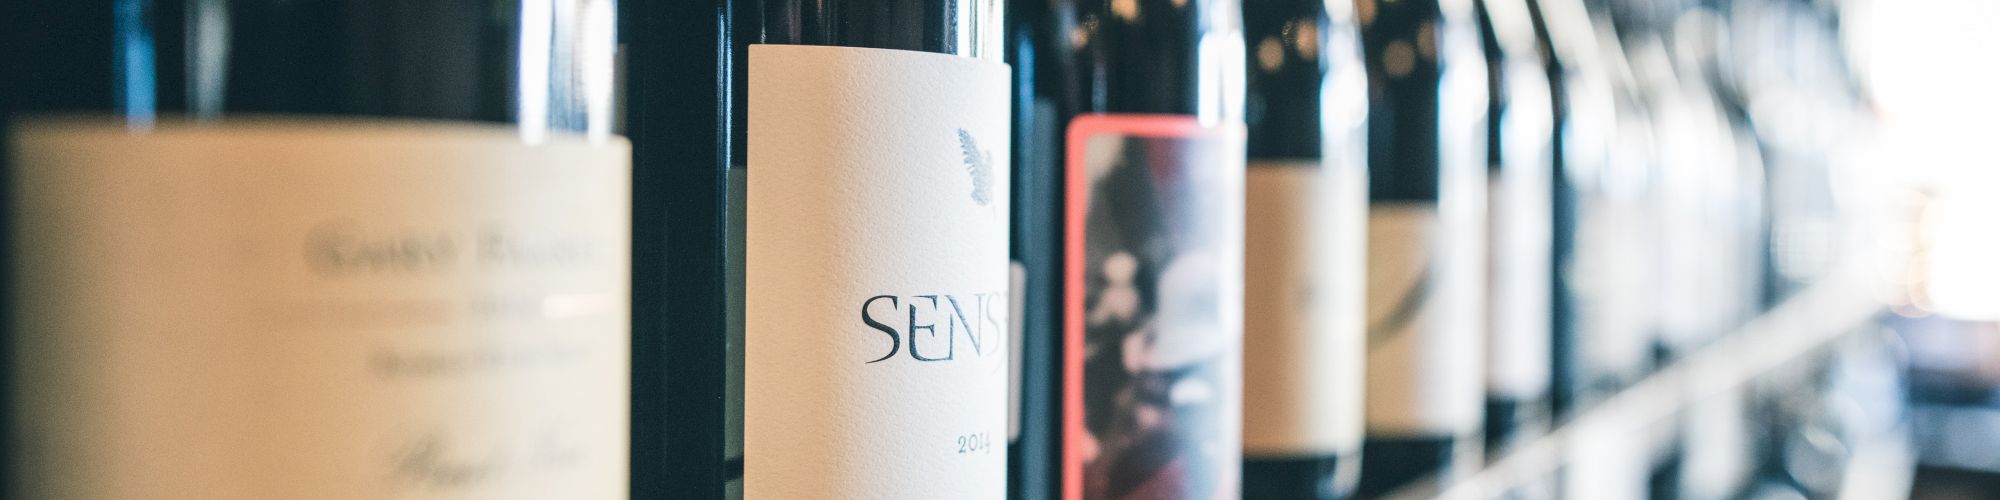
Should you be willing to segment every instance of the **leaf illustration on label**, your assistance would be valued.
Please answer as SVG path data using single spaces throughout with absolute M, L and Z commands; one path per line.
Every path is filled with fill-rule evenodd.
M 958 136 L 967 171 L 971 178 L 973 190 L 970 195 L 977 205 L 987 206 L 990 202 L 991 182 L 991 154 L 979 149 L 970 133 L 963 129 L 958 129 Z
M 1367 340 L 1371 349 L 1382 344 L 1389 338 L 1402 332 L 1408 331 L 1407 327 L 1415 321 L 1421 309 L 1430 298 L 1429 288 L 1429 277 L 1430 269 L 1426 268 L 1420 273 L 1413 286 L 1400 297 L 1389 316 L 1368 326 Z

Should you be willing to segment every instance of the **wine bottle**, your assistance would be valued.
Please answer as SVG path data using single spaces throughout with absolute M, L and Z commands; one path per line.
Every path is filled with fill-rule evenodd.
M 1616 43 L 1578 0 L 1536 0 L 1537 10 L 1553 49 L 1551 54 L 1561 68 L 1563 93 L 1556 199 L 1556 284 L 1558 291 L 1554 342 L 1560 419 L 1592 406 L 1642 377 L 1651 366 L 1652 333 L 1647 310 L 1652 300 L 1648 289 L 1651 255 L 1643 234 L 1649 226 L 1643 219 L 1649 143 L 1643 139 L 1649 134 L 1629 95 L 1627 75 Z
M 1471 0 L 1435 1 L 1363 2 L 1358 5 L 1373 99 L 1370 105 L 1370 209 L 1368 235 L 1368 337 L 1366 429 L 1359 494 L 1378 496 L 1429 475 L 1448 481 L 1477 462 L 1482 409 L 1485 205 L 1486 71 Z
M 1653 108 L 1647 99 L 1641 78 L 1634 70 L 1625 45 L 1615 28 L 1615 19 L 1603 10 L 1589 10 L 1590 25 L 1602 50 L 1597 51 L 1611 82 L 1614 112 L 1610 158 L 1596 180 L 1601 216 L 1593 219 L 1591 243 L 1596 244 L 1597 271 L 1603 273 L 1589 292 L 1604 295 L 1594 328 L 1609 333 L 1601 357 L 1608 366 L 1631 372 L 1611 374 L 1600 382 L 1600 395 L 1612 394 L 1658 368 L 1662 357 L 1663 333 L 1664 271 L 1659 199 L 1661 154 Z
M 1842 19 L 1832 10 L 1787 3 L 1736 2 L 1737 14 L 1760 22 L 1742 22 L 1733 37 L 1750 52 L 1737 65 L 1747 101 L 1760 104 L 1750 109 L 1768 160 L 1764 196 L 1768 203 L 1766 296 L 1769 303 L 1776 304 L 1831 275 L 1856 244 L 1858 233 L 1848 221 L 1856 210 L 1837 180 L 1855 166 L 1848 163 L 1863 157 L 1850 151 L 1868 141 L 1852 140 L 1868 112 L 1854 75 L 1860 74 L 1843 55 Z M 1990 301 L 1981 299 L 1960 303 L 1948 292 L 1931 307 L 1935 311 L 1955 315 L 1988 315 Z M 1982 286 L 1973 273 L 1931 273 L 1933 287 Z M 1777 110 L 1761 103 L 1809 101 L 1816 103 L 1790 112 Z
M 1661 233 L 1660 351 L 1674 360 L 1711 341 L 1729 327 L 1729 304 L 1724 302 L 1736 277 L 1718 272 L 1723 249 L 1735 235 L 1730 221 L 1718 215 L 1730 202 L 1723 196 L 1734 177 L 1733 156 L 1721 143 L 1734 140 L 1719 133 L 1727 128 L 1715 111 L 1713 99 L 1687 84 L 1695 82 L 1673 63 L 1664 39 L 1651 31 L 1629 35 L 1626 45 L 1643 98 L 1647 100 L 1659 156 L 1653 191 L 1655 224 Z
M 1499 453 L 1515 443 L 1543 432 L 1550 424 L 1549 397 L 1551 329 L 1553 213 L 1553 97 L 1541 49 L 1526 3 L 1521 0 L 1481 0 L 1478 5 L 1489 78 L 1488 135 L 1490 250 L 1490 325 L 1487 338 L 1485 447 L 1488 453 Z
M 1610 122 L 1611 105 L 1605 79 L 1595 64 L 1593 38 L 1566 19 L 1562 11 L 1576 7 L 1572 0 L 1529 0 L 1529 12 L 1541 44 L 1547 48 L 1544 52 L 1548 81 L 1554 97 L 1552 118 L 1556 132 L 1552 138 L 1551 245 L 1552 300 L 1550 309 L 1551 415 L 1558 421 L 1568 416 L 1593 380 L 1601 378 L 1592 372 L 1597 363 L 1587 363 L 1584 357 L 1596 338 L 1581 335 L 1586 330 L 1581 319 L 1593 296 L 1584 292 L 1582 277 L 1569 272 L 1591 248 L 1578 239 L 1581 220 L 1591 215 L 1580 209 L 1588 200 L 1591 174 L 1601 170 L 1609 147 L 1604 124 Z
M 717 161 L 691 167 L 726 171 L 689 187 L 666 187 L 661 196 L 692 189 L 721 208 L 718 218 L 691 221 L 700 232 L 699 264 L 722 272 L 704 278 L 723 298 L 722 329 L 658 334 L 721 335 L 708 351 L 668 356 L 724 360 L 728 367 L 722 402 L 726 458 L 740 459 L 742 478 L 723 492 L 757 498 L 1000 498 L 1004 493 L 1010 308 L 1008 67 L 1001 63 L 1001 5 L 998 1 L 890 0 L 715 2 L 724 37 L 716 79 L 727 110 L 716 116 Z M 655 113 L 677 113 L 642 103 Z
M 1063 182 L 1061 142 L 1063 132 L 1058 125 L 1067 57 L 1073 53 L 1065 32 L 1060 32 L 1049 1 L 1016 1 L 1007 3 L 1007 59 L 1014 69 L 1013 90 L 1012 237 L 1009 250 L 1013 259 L 1011 352 L 1009 374 L 1008 495 L 1015 500 L 1052 500 L 1062 496 L 1062 446 L 1061 383 L 1065 360 L 1061 355 L 1062 322 Z
M 627 494 L 629 148 L 615 130 L 616 16 L 614 1 L 372 1 L 338 2 L 124 0 L 14 3 L 4 21 L 10 56 L 7 150 L 12 350 L 16 442 L 6 448 L 18 472 L 13 494 L 22 498 L 624 498 Z
M 620 4 L 627 39 L 626 126 L 633 147 L 632 378 L 632 498 L 741 498 L 741 307 L 741 255 L 740 234 L 741 189 L 731 190 L 727 155 L 731 149 L 728 120 L 732 112 L 728 80 L 731 22 L 738 19 L 718 1 L 627 1 Z
M 1691 67 L 1689 74 L 1699 79 L 1690 85 L 1706 88 L 1724 125 L 1718 132 L 1727 136 L 1720 139 L 1731 157 L 1725 159 L 1735 167 L 1723 175 L 1728 187 L 1720 207 L 1720 217 L 1729 237 L 1720 242 L 1723 266 L 1719 273 L 1731 277 L 1721 283 L 1720 300 L 1726 307 L 1723 314 L 1732 328 L 1765 311 L 1765 241 L 1769 222 L 1765 180 L 1767 174 L 1761 144 L 1757 142 L 1741 83 L 1733 66 L 1747 48 L 1726 42 L 1734 25 L 1727 14 L 1706 6 L 1690 8 L 1681 16 L 1685 21 L 1676 23 L 1676 38 L 1695 46 L 1683 63 Z
M 1700 349 L 1744 325 L 1758 308 L 1762 274 L 1759 264 L 1762 214 L 1761 201 L 1763 165 L 1749 135 L 1741 106 L 1732 103 L 1719 70 L 1722 58 L 1719 33 L 1725 28 L 1718 13 L 1703 5 L 1664 12 L 1673 19 L 1670 27 L 1657 28 L 1665 53 L 1693 123 L 1689 135 L 1703 147 L 1681 147 L 1682 169 L 1698 172 L 1696 210 L 1702 254 L 1698 300 L 1703 313 L 1694 336 L 1683 338 L 1683 350 Z M 1718 498 L 1745 495 L 1754 476 L 1756 433 L 1742 392 L 1695 402 L 1681 417 L 1681 446 L 1684 458 L 1676 488 L 1684 498 Z
M 1645 230 L 1636 207 L 1645 184 L 1644 162 L 1634 162 L 1632 138 L 1645 135 L 1644 128 L 1621 127 L 1632 112 L 1622 90 L 1614 43 L 1607 44 L 1598 23 L 1579 0 L 1532 0 L 1537 28 L 1549 47 L 1551 83 L 1558 90 L 1554 206 L 1555 303 L 1553 319 L 1553 401 L 1558 421 L 1574 417 L 1644 376 L 1651 363 L 1644 270 L 1650 261 L 1630 232 Z M 1645 494 L 1647 439 L 1635 439 L 1622 446 L 1575 445 L 1566 448 L 1572 465 L 1559 472 L 1562 496 L 1578 498 L 1622 497 Z M 1619 429 L 1611 434 L 1651 436 L 1643 429 Z
M 1060 130 L 1063 173 L 1063 327 L 1061 341 L 1061 490 L 1063 498 L 1209 498 L 1235 495 L 1240 489 L 1244 175 L 1243 84 L 1245 69 L 1239 5 L 1231 0 L 1053 1 L 1044 19 L 1067 47 L 1050 63 L 1063 69 L 1047 95 L 1056 96 L 1052 125 Z
M 1243 498 L 1263 499 L 1336 499 L 1351 496 L 1359 473 L 1365 345 L 1366 128 L 1367 82 L 1361 59 L 1359 33 L 1350 3 L 1309 0 L 1252 0 L 1243 6 L 1248 62 L 1248 151 L 1246 227 L 1244 390 L 1244 428 Z
M 1549 408 L 1551 421 L 1560 421 L 1571 407 L 1571 396 L 1580 376 L 1574 353 L 1579 339 L 1574 317 L 1577 297 L 1564 270 L 1575 254 L 1578 187 L 1570 179 L 1570 172 L 1589 162 L 1601 148 L 1588 148 L 1591 136 L 1574 128 L 1579 115 L 1587 115 L 1599 103 L 1590 99 L 1589 75 L 1579 75 L 1576 40 L 1556 34 L 1549 19 L 1547 0 L 1525 0 L 1528 15 L 1536 36 L 1552 98 L 1550 116 L 1554 133 L 1550 138 L 1550 223 L 1549 386 Z
M 1674 233 L 1685 233 L 1676 219 L 1684 210 L 1674 199 L 1686 192 L 1670 162 L 1669 128 L 1678 126 L 1670 116 L 1681 111 L 1657 99 L 1658 74 L 1653 74 L 1642 34 L 1651 13 L 1606 2 L 1593 2 L 1589 10 L 1607 68 L 1612 76 L 1616 121 L 1612 158 L 1604 173 L 1602 230 L 1604 285 L 1608 286 L 1605 315 L 1621 338 L 1632 338 L 1633 351 L 1645 353 L 1639 371 L 1603 381 L 1598 396 L 1612 394 L 1680 355 L 1674 339 L 1682 337 L 1680 315 L 1689 314 L 1685 277 L 1675 275 L 1690 272 L 1694 258 Z M 1677 426 L 1671 422 L 1631 429 L 1632 444 L 1618 451 L 1646 467 L 1643 485 L 1649 497 L 1679 498 L 1677 480 L 1686 458 Z

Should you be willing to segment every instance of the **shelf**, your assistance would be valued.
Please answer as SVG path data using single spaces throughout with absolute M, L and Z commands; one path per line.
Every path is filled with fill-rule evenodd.
M 1710 345 L 1584 411 L 1547 434 L 1520 446 L 1444 489 L 1438 498 L 1453 500 L 1483 500 L 1502 496 L 1506 491 L 1548 478 L 1574 456 L 1568 452 L 1586 436 L 1632 436 L 1640 442 L 1647 427 L 1666 421 L 1695 402 L 1730 392 L 1798 358 L 1823 349 L 1873 318 L 1883 309 L 1879 300 L 1880 281 L 1856 270 L 1835 275 L 1805 290 Z M 1424 498 L 1427 492 L 1439 491 L 1433 478 L 1389 497 L 1394 498 Z

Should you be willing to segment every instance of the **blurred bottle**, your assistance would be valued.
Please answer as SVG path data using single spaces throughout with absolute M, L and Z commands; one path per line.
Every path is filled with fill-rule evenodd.
M 1370 213 L 1369 218 L 1367 427 L 1360 495 L 1379 495 L 1429 476 L 1448 484 L 1477 463 L 1482 409 L 1485 249 L 1486 72 L 1472 0 L 1358 2 L 1370 82 Z
M 1738 2 L 1728 5 L 1727 32 L 1730 56 L 1717 66 L 1729 75 L 1726 95 L 1739 102 L 1764 161 L 1762 192 L 1768 225 L 1763 236 L 1763 298 L 1767 305 L 1781 302 L 1831 275 L 1839 265 L 1864 262 L 1855 251 L 1868 233 L 1856 205 L 1860 190 L 1853 169 L 1866 128 L 1865 107 L 1840 40 L 1838 10 L 1796 1 Z M 1765 389 L 1758 415 L 1758 491 L 1794 491 L 1809 498 L 1830 495 L 1842 480 L 1829 478 L 1858 450 L 1841 448 L 1879 442 L 1885 424 L 1866 425 L 1878 429 L 1848 434 L 1824 408 L 1861 394 L 1831 392 L 1836 386 L 1820 382 L 1828 369 L 1838 372 L 1851 369 L 1821 363 L 1805 375 L 1783 375 L 1761 383 Z M 1893 406 L 1865 411 L 1895 411 Z M 1887 469 L 1873 475 L 1894 474 Z
M 630 148 L 616 129 L 617 15 L 615 1 L 360 1 L 348 2 L 107 0 L 9 3 L 0 19 L 7 59 L 5 160 L 9 186 L 11 357 L 0 363 L 17 378 L 7 466 L 20 468 L 16 496 L 35 499 L 504 498 L 614 499 L 628 496 Z
M 1598 298 L 1584 293 L 1577 276 L 1568 271 L 1593 247 L 1581 245 L 1577 238 L 1579 223 L 1587 214 L 1580 209 L 1593 192 L 1590 182 L 1608 160 L 1610 123 L 1613 112 L 1608 81 L 1597 62 L 1596 45 L 1580 6 L 1572 0 L 1530 0 L 1530 12 L 1547 64 L 1547 74 L 1553 97 L 1553 125 L 1551 213 L 1552 300 L 1551 307 L 1551 402 L 1556 417 L 1566 416 L 1582 391 L 1600 384 L 1594 381 L 1615 378 L 1606 373 L 1609 363 L 1587 362 L 1585 355 L 1603 339 L 1595 335 L 1587 336 L 1578 310 L 1589 310 L 1585 303 Z
M 1244 193 L 1244 81 L 1247 76 L 1240 4 L 1233 0 L 1070 0 L 1050 2 L 1042 20 L 1053 25 L 1054 42 L 1068 46 L 1045 56 L 1037 71 L 1060 67 L 1052 87 L 1035 94 L 1056 96 L 1049 131 L 1059 131 L 1063 190 L 1063 312 L 1061 392 L 1026 396 L 1060 398 L 1062 498 L 1213 498 L 1234 496 L 1241 491 Z
M 1675 352 L 1691 353 L 1740 328 L 1762 309 L 1764 220 L 1763 207 L 1763 162 L 1743 116 L 1723 89 L 1722 52 L 1728 44 L 1720 15 L 1710 7 L 1683 2 L 1661 13 L 1663 23 L 1652 30 L 1661 39 L 1661 51 L 1688 109 L 1685 142 L 1702 145 L 1680 159 L 1690 170 L 1701 169 L 1701 176 L 1688 184 L 1693 198 L 1700 201 L 1692 207 L 1700 258 L 1691 271 L 1700 277 L 1690 291 L 1700 319 L 1683 323 L 1670 345 Z M 1683 415 L 1681 447 L 1685 461 L 1675 482 L 1684 498 L 1728 498 L 1742 494 L 1753 471 L 1756 423 L 1748 402 L 1754 393 L 1734 391 L 1697 402 Z
M 1579 270 L 1584 276 L 1600 275 L 1585 293 L 1597 295 L 1603 307 L 1592 327 L 1609 341 L 1607 352 L 1629 371 L 1612 390 L 1620 389 L 1658 368 L 1658 349 L 1662 342 L 1661 316 L 1665 296 L 1662 284 L 1663 238 L 1656 195 L 1659 185 L 1661 155 L 1652 104 L 1632 63 L 1626 44 L 1618 35 L 1611 8 L 1600 5 L 1589 9 L 1590 28 L 1600 49 L 1596 53 L 1609 79 L 1613 105 L 1610 157 L 1596 179 L 1602 216 L 1591 219 L 1598 223 L 1578 230 L 1596 230 L 1595 234 L 1580 238 L 1603 247 L 1592 273 Z M 1637 356 L 1638 361 L 1626 361 L 1626 356 Z
M 1617 46 L 1579 0 L 1538 0 L 1536 4 L 1560 77 L 1550 80 L 1560 87 L 1554 239 L 1556 297 L 1553 345 L 1559 418 L 1587 408 L 1644 376 L 1651 367 L 1648 311 L 1655 307 L 1648 284 L 1651 256 L 1643 208 L 1648 153 L 1643 115 L 1632 100 Z
M 1242 496 L 1255 499 L 1338 499 L 1351 495 L 1358 477 L 1362 428 L 1367 187 L 1367 83 L 1352 3 L 1315 0 L 1251 0 L 1243 5 L 1248 69 L 1248 155 L 1246 229 L 1244 468 Z
M 1689 47 L 1675 43 L 1673 26 L 1685 3 L 1674 0 L 1642 0 L 1619 3 L 1613 19 L 1632 71 L 1638 97 L 1644 101 L 1657 156 L 1649 200 L 1653 226 L 1658 228 L 1659 251 L 1656 266 L 1660 296 L 1655 351 L 1659 364 L 1671 363 L 1714 341 L 1742 320 L 1739 303 L 1749 297 L 1731 297 L 1742 277 L 1729 273 L 1731 248 L 1749 235 L 1739 234 L 1749 225 L 1728 219 L 1736 179 L 1732 137 Z M 1668 428 L 1670 443 L 1660 452 L 1653 480 L 1656 497 L 1717 498 L 1734 492 L 1742 480 L 1748 453 L 1736 397 L 1717 397 L 1699 401 L 1678 416 L 1680 422 Z
M 1006 1 L 1006 57 L 1012 68 L 1012 226 L 1011 252 L 1014 262 L 1010 319 L 1008 470 L 1008 498 L 1019 500 L 1048 500 L 1062 497 L 1062 402 L 1063 340 L 1061 335 L 1064 286 L 1061 270 L 1064 181 L 1062 109 L 1074 105 L 1076 89 L 1068 83 L 1076 46 L 1069 41 L 1076 24 L 1073 16 L 1053 8 L 1051 1 Z
M 1546 432 L 1552 418 L 1550 405 L 1552 266 L 1554 106 L 1548 70 L 1528 7 L 1524 0 L 1482 0 L 1478 4 L 1489 79 L 1488 133 L 1489 197 L 1489 324 L 1487 340 L 1485 446 L 1488 454 L 1498 454 L 1512 445 Z
M 1563 91 L 1557 187 L 1557 281 L 1559 288 L 1556 358 L 1565 417 L 1587 410 L 1650 373 L 1656 333 L 1654 312 L 1657 307 L 1657 229 L 1649 214 L 1654 157 L 1649 114 L 1638 94 L 1637 84 L 1606 14 L 1577 1 L 1543 0 L 1537 3 L 1557 61 L 1564 68 Z M 1561 493 L 1564 498 L 1629 498 L 1646 494 L 1649 465 L 1668 436 L 1662 426 L 1630 421 L 1615 429 L 1593 428 L 1586 431 L 1618 436 L 1616 444 L 1572 442 L 1566 452 L 1572 455 L 1561 475 Z
M 1860 89 L 1845 58 L 1835 11 L 1802 1 L 1741 2 L 1731 5 L 1731 38 L 1738 45 L 1732 71 L 1766 158 L 1765 194 L 1769 219 L 1766 303 L 1775 303 L 1828 275 L 1865 234 L 1855 222 L 1854 194 L 1843 186 L 1855 181 L 1853 167 L 1864 126 Z

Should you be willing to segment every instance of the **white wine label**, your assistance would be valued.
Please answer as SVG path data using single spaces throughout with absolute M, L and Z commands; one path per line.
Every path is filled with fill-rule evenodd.
M 1434 202 L 1377 202 L 1371 204 L 1368 222 L 1367 278 L 1368 354 L 1366 365 L 1366 428 L 1370 435 L 1403 436 L 1465 435 L 1478 430 L 1482 413 L 1483 304 L 1479 300 L 1483 274 L 1476 267 L 1484 257 L 1478 231 L 1456 231 L 1442 223 Z
M 1496 118 L 1502 128 L 1500 168 L 1489 179 L 1490 274 L 1487 387 L 1489 395 L 1514 400 L 1533 400 L 1547 396 L 1552 379 L 1554 194 L 1553 121 L 1548 79 L 1534 59 L 1510 58 L 1508 64 L 1521 66 L 1506 70 L 1508 108 Z M 1513 33 L 1505 39 L 1532 43 L 1532 27 L 1522 2 L 1493 2 L 1502 6 L 1490 7 L 1496 29 Z
M 1240 493 L 1243 305 L 1244 132 L 1241 127 L 1202 127 L 1193 116 L 1097 114 L 1078 117 L 1069 124 L 1066 157 L 1064 384 L 1064 498 L 1071 500 L 1141 498 L 1230 498 Z
M 1552 376 L 1551 345 L 1552 279 L 1552 212 L 1549 181 L 1543 168 L 1543 176 L 1519 175 L 1525 172 L 1503 170 L 1501 174 L 1492 178 L 1490 221 L 1489 300 L 1491 322 L 1487 331 L 1486 387 L 1489 396 L 1517 400 L 1534 400 L 1548 394 Z
M 1322 168 L 1318 160 L 1250 162 L 1246 179 L 1244 363 L 1244 398 L 1257 403 L 1244 406 L 1244 453 L 1257 456 L 1320 456 L 1358 451 L 1361 441 L 1365 342 L 1364 330 L 1366 187 L 1364 178 L 1339 179 L 1334 169 Z
M 26 496 L 56 499 L 459 499 L 624 498 L 627 493 L 629 370 L 629 148 L 621 138 L 599 143 L 557 135 L 528 146 L 511 127 L 436 122 L 269 118 L 129 130 L 106 119 L 48 119 L 18 122 L 13 142 L 17 316 L 15 368 Z
M 1612 381 L 1635 381 L 1647 368 L 1652 346 L 1646 309 L 1653 300 L 1645 273 L 1654 250 L 1648 244 L 1647 231 L 1652 227 L 1640 217 L 1640 212 L 1630 203 L 1596 197 L 1579 201 L 1582 205 L 1574 238 L 1576 249 L 1562 272 L 1567 276 L 1579 300 L 1576 306 L 1577 346 L 1580 383 L 1591 385 Z
M 1753 472 L 1756 451 L 1756 440 L 1752 435 L 1742 393 L 1726 392 L 1693 403 L 1683 415 L 1680 439 L 1684 458 L 1678 479 L 1680 490 L 1692 493 L 1694 498 L 1725 498 L 1740 488 Z
M 813 46 L 754 45 L 749 48 L 745 325 L 745 494 L 747 498 L 1001 498 L 1005 491 L 1009 350 L 1009 66 L 970 58 L 908 51 Z
M 1650 445 L 1647 430 L 1628 422 L 1620 422 L 1615 425 L 1586 425 L 1576 427 L 1572 438 L 1564 440 L 1561 452 L 1571 457 L 1560 473 L 1560 498 L 1591 499 L 1626 499 L 1647 498 L 1649 494 Z

